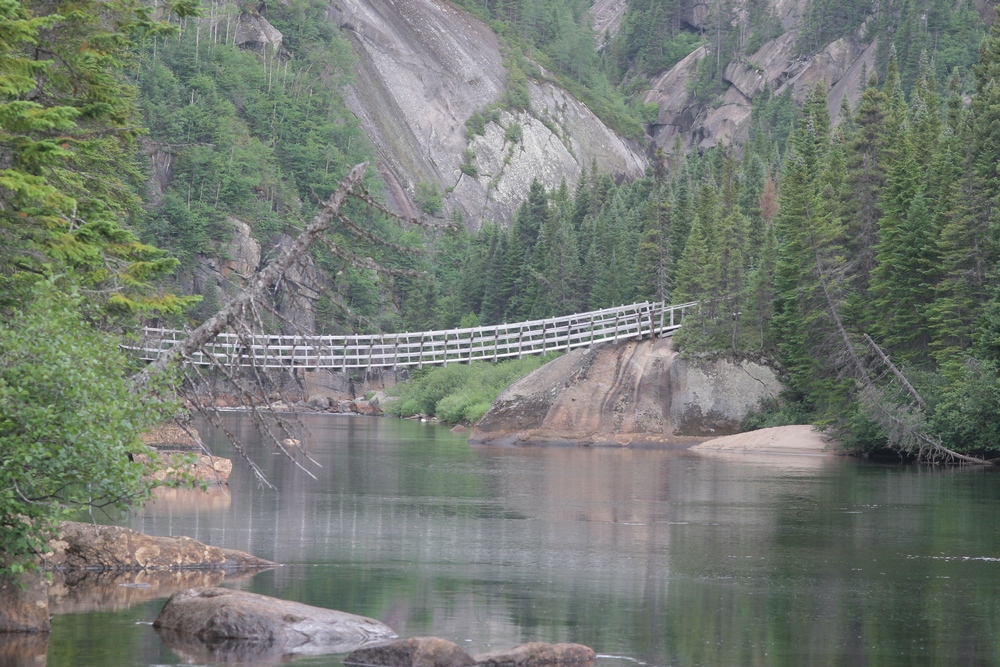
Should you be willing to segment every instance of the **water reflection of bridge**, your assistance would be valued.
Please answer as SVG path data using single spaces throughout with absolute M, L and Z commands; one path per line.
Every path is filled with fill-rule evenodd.
M 309 336 L 223 333 L 184 361 L 198 365 L 219 364 L 279 368 L 297 367 L 314 369 L 391 368 L 462 363 L 479 360 L 493 361 L 555 351 L 567 351 L 605 341 L 669 335 L 679 327 L 684 317 L 696 304 L 688 303 L 675 305 L 644 302 L 560 317 L 508 324 L 448 330 L 408 333 Z M 151 361 L 183 340 L 187 334 L 180 330 L 147 327 L 142 330 L 139 342 L 130 346 L 142 359 Z

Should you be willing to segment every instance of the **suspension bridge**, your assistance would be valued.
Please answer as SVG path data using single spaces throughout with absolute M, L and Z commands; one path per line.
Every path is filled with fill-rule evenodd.
M 254 366 L 260 368 L 289 368 L 346 370 L 368 368 L 399 368 L 499 360 L 557 351 L 568 351 L 602 342 L 671 335 L 681 324 L 686 314 L 693 310 L 697 303 L 672 304 L 643 302 L 559 317 L 508 324 L 435 331 L 379 334 L 322 335 L 317 336 L 222 333 L 183 361 L 196 365 Z M 188 336 L 184 330 L 145 327 L 138 341 L 125 345 L 144 360 L 152 361 Z

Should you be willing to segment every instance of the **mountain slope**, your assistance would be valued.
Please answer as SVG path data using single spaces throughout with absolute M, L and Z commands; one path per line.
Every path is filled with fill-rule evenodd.
M 338 0 L 331 5 L 330 18 L 348 33 L 360 63 L 348 102 L 374 144 L 379 157 L 379 171 L 386 181 L 394 205 L 403 212 L 416 213 L 419 190 L 436 189 L 442 194 L 445 214 L 459 213 L 474 228 L 484 221 L 509 222 L 536 178 L 549 189 L 557 188 L 564 178 L 571 187 L 594 162 L 602 173 L 635 178 L 643 174 L 647 161 L 640 147 L 619 137 L 573 96 L 548 81 L 527 81 L 531 111 L 517 110 L 501 103 L 508 80 L 500 44 L 490 28 L 466 12 L 440 0 Z M 480 127 L 470 129 L 465 122 L 480 113 Z

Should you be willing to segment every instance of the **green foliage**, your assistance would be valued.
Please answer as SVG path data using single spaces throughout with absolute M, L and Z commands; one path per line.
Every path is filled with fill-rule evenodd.
M 487 118 L 479 111 L 475 111 L 465 122 L 468 138 L 485 135 L 485 130 L 487 122 Z
M 42 5 L 6 0 L 0 4 L 0 257 L 0 305 L 13 305 L 25 298 L 31 283 L 48 270 L 62 272 L 115 312 L 130 312 L 153 309 L 176 312 L 191 302 L 171 295 L 152 296 L 150 284 L 177 264 L 154 247 L 141 243 L 124 223 L 139 212 L 139 201 L 134 189 L 142 177 L 136 165 L 135 89 L 121 76 L 137 40 L 169 32 L 167 24 L 151 20 L 152 9 L 130 0 L 106 2 L 58 2 Z M 191 11 L 186 2 L 178 8 Z
M 457 4 L 471 11 L 491 25 L 501 38 L 507 77 L 504 105 L 511 111 L 530 109 L 530 94 L 527 77 L 543 78 L 543 71 L 532 63 L 540 64 L 548 75 L 582 101 L 607 124 L 625 136 L 639 140 L 644 137 L 644 111 L 628 104 L 623 93 L 615 89 L 599 59 L 595 47 L 597 43 L 588 11 L 591 4 L 588 0 L 455 0 Z M 474 116 L 468 132 L 473 136 L 480 132 L 481 121 Z
M 619 32 L 611 39 L 605 39 L 602 57 L 605 69 L 616 80 L 623 78 L 628 71 L 650 77 L 671 67 L 690 53 L 702 42 L 701 36 L 694 32 L 685 31 L 679 19 L 679 0 L 635 0 L 628 5 Z
M 1000 450 L 1000 368 L 995 361 L 984 361 L 971 360 L 966 365 L 960 378 L 952 390 L 945 393 L 940 401 L 935 405 L 931 419 L 934 427 L 946 446 L 960 452 L 972 454 L 995 453 Z
M 460 172 L 473 178 L 478 178 L 478 169 L 474 162 L 476 155 L 472 149 L 465 149 L 463 156 L 463 161 L 460 165 Z
M 505 130 L 505 141 L 511 143 L 520 143 L 522 139 L 522 128 L 520 123 L 516 122 L 511 122 Z
M 26 307 L 0 325 L 0 478 L 0 550 L 11 560 L 10 571 L 33 566 L 33 556 L 41 553 L 56 523 L 84 507 L 124 508 L 147 497 L 153 483 L 143 476 L 145 467 L 130 460 L 130 454 L 148 452 L 136 435 L 165 417 L 167 407 L 145 396 L 134 396 L 129 387 L 126 364 L 114 338 L 100 332 L 84 321 L 82 299 L 61 294 L 52 280 L 37 284 Z
M 500 392 L 517 380 L 557 357 L 556 352 L 541 356 L 534 356 L 492 364 L 487 362 L 474 362 L 470 364 L 455 364 L 415 372 L 410 380 L 393 388 L 389 394 L 399 397 L 390 404 L 389 411 L 399 416 L 406 417 L 420 414 L 436 416 L 446 423 L 474 424 L 483 416 Z
M 439 215 L 443 209 L 443 197 L 439 187 L 436 183 L 428 181 L 420 181 L 416 187 L 416 201 L 421 210 L 429 215 Z
M 749 431 L 780 426 L 805 424 L 812 423 L 816 418 L 814 407 L 803 401 L 802 397 L 787 392 L 777 397 L 764 399 L 756 409 L 747 414 L 741 425 L 743 430 Z
M 278 232 L 289 231 L 313 214 L 319 201 L 326 200 L 352 165 L 371 159 L 371 149 L 354 115 L 345 106 L 342 91 L 353 75 L 354 57 L 349 44 L 325 18 L 323 4 L 312 0 L 294 0 L 269 8 L 267 17 L 283 34 L 286 53 L 262 55 L 235 47 L 226 37 L 224 18 L 215 32 L 191 20 L 180 34 L 150 45 L 142 53 L 138 77 L 140 100 L 153 146 L 172 158 L 170 179 L 160 201 L 150 211 L 143 228 L 150 240 L 174 253 L 182 262 L 181 272 L 191 272 L 198 254 L 217 254 L 232 232 L 228 216 L 245 221 L 262 242 Z M 343 269 L 343 263 L 319 252 L 316 258 L 331 275 Z M 357 239 L 340 238 L 345 247 L 378 254 L 372 258 L 383 262 L 385 250 L 360 248 Z M 428 193 L 424 204 L 435 210 L 434 193 Z

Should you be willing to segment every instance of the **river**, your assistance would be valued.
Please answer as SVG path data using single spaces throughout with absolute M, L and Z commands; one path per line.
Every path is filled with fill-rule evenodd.
M 682 450 L 472 446 L 442 427 L 409 421 L 328 415 L 304 417 L 303 447 L 321 467 L 310 466 L 315 480 L 260 443 L 244 414 L 224 416 L 277 490 L 261 487 L 246 465 L 237 460 L 228 493 L 171 492 L 121 522 L 153 534 L 187 535 L 211 544 L 243 550 L 285 564 L 279 568 L 224 585 L 378 618 L 404 636 L 436 635 L 458 642 L 472 654 L 532 641 L 575 641 L 595 648 L 599 667 L 1000 665 L 1000 476 L 990 471 L 890 465 L 817 457 L 709 458 Z M 55 616 L 47 651 L 48 667 L 222 664 L 229 658 L 168 647 L 149 625 L 165 601 L 155 591 L 131 606 L 108 601 L 125 590 L 112 581 L 91 600 L 77 600 Z M 217 454 L 235 456 L 222 434 L 202 428 Z M 295 665 L 341 665 L 341 655 L 300 659 Z

